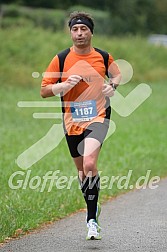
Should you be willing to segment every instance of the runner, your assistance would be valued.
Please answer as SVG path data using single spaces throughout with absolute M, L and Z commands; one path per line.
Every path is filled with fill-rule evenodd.
M 120 81 L 121 76 L 118 68 L 111 55 L 103 51 L 92 46 L 92 39 L 94 28 L 94 22 L 91 16 L 84 12 L 72 12 L 68 23 L 73 44 L 71 48 L 67 49 L 54 57 L 50 63 L 43 78 L 41 86 L 41 95 L 44 99 L 61 93 L 64 128 L 65 135 L 69 150 L 77 169 L 82 192 L 87 205 L 87 223 L 88 233 L 85 239 L 101 239 L 100 232 L 100 227 L 98 223 L 98 217 L 100 213 L 100 206 L 98 203 L 98 199 L 100 187 L 100 178 L 97 167 L 97 162 L 101 147 L 107 133 L 109 125 L 111 110 L 109 97 L 113 96 L 116 89 Z M 110 77 L 106 83 L 105 79 L 106 73 Z M 54 75 L 56 72 L 64 72 L 59 76 Z

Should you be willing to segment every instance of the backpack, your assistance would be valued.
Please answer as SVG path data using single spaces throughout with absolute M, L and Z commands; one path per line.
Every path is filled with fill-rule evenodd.
M 59 82 L 61 82 L 61 78 L 64 66 L 64 62 L 66 57 L 70 51 L 70 48 L 68 48 L 64 50 L 58 54 L 57 55 L 59 59 L 60 73 L 61 76 L 60 77 L 58 81 Z M 108 78 L 109 76 L 108 70 L 108 66 L 109 54 L 107 52 L 97 48 L 93 48 L 95 49 L 95 51 L 99 52 L 102 56 L 104 60 L 105 70 L 106 68 L 105 74 Z M 64 104 L 63 95 L 61 95 L 62 109 L 63 114 L 65 113 Z M 65 130 L 64 120 L 63 121 L 63 126 Z
M 70 48 L 68 48 L 64 50 L 57 55 L 59 59 L 60 72 L 62 77 L 62 74 L 64 66 L 64 62 L 66 57 L 70 51 Z M 109 77 L 108 70 L 108 66 L 109 54 L 107 52 L 97 48 L 93 48 L 95 49 L 95 51 L 99 52 L 102 56 L 104 60 L 105 70 L 106 68 L 105 74 L 108 78 Z M 61 82 L 61 77 L 60 77 L 58 81 L 59 82 Z

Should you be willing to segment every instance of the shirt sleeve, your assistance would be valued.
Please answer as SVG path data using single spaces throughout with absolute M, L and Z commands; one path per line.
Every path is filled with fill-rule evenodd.
M 108 64 L 108 68 L 110 65 L 114 60 L 113 56 L 109 54 Z
M 109 75 L 110 77 L 114 77 L 120 74 L 120 70 L 118 66 L 114 60 L 114 58 L 109 54 L 108 69 Z
M 46 70 L 43 77 L 42 81 L 41 86 L 44 87 L 50 84 L 54 84 L 57 83 L 60 77 L 59 62 L 58 56 L 56 55 L 52 60 Z

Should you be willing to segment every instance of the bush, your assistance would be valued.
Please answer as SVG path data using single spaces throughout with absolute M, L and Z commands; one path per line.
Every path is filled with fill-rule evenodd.
M 25 18 L 19 17 L 14 17 L 16 18 L 10 17 L 5 17 L 7 18 L 3 18 L 1 22 L 1 26 L 2 28 L 17 27 L 26 27 L 30 26 L 33 27 L 33 23 L 32 21 Z
M 22 7 L 15 5 L 3 5 L 2 8 L 2 14 L 3 16 L 1 24 L 2 27 L 6 27 L 15 25 L 19 25 L 26 26 L 28 23 L 28 21 L 35 25 L 36 26 L 40 26 L 44 28 L 48 28 L 54 31 L 62 30 L 64 26 L 65 12 L 66 11 L 60 10 L 48 9 L 38 8 Z
M 65 12 L 62 10 L 54 10 L 38 8 L 39 9 L 30 8 L 32 9 L 28 8 L 22 7 L 22 10 L 21 15 L 33 21 L 33 22 L 36 26 L 40 26 L 44 28 L 49 28 L 54 31 L 62 30 L 62 29 L 64 26 L 64 22 Z
M 20 14 L 20 8 L 18 8 L 18 5 L 12 4 L 10 5 L 2 5 L 1 8 L 1 12 L 4 17 L 18 17 Z

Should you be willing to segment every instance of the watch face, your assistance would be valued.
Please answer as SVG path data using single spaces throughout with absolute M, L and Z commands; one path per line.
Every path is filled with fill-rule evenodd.
M 115 84 L 111 83 L 113 84 L 111 84 L 114 91 L 116 90 L 116 88 Z

